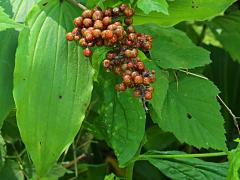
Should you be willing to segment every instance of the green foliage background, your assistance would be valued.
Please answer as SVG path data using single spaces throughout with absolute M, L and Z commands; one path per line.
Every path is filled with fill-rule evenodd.
M 148 104 L 149 112 L 145 112 L 140 100 L 132 97 L 132 92 L 116 93 L 113 86 L 119 79 L 103 70 L 101 63 L 108 51 L 107 47 L 95 48 L 92 58 L 85 58 L 82 54 L 83 49 L 76 43 L 65 41 L 65 34 L 73 29 L 73 19 L 83 12 L 70 0 L 0 0 L 0 125 L 1 129 L 0 144 L 0 179 L 39 179 L 43 180 L 66 179 L 107 179 L 177 179 L 215 179 L 239 179 L 240 158 L 238 141 L 239 133 L 238 124 L 240 113 L 239 109 L 240 71 L 240 3 L 233 0 L 138 0 L 113 1 L 107 0 L 87 0 L 78 2 L 89 8 L 99 6 L 104 9 L 126 3 L 135 9 L 134 23 L 136 30 L 153 36 L 153 47 L 148 54 L 139 54 L 149 69 L 156 69 L 157 80 L 153 85 L 155 89 L 153 99 Z

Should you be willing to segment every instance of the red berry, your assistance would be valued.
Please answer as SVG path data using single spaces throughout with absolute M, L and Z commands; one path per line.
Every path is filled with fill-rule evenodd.
M 83 18 L 82 17 L 78 17 L 74 19 L 74 25 L 77 27 L 81 27 L 83 22 Z
M 125 4 L 121 4 L 119 7 L 120 11 L 123 12 L 124 12 L 124 11 L 128 6 Z
M 89 18 L 85 18 L 83 21 L 83 25 L 88 28 L 88 27 L 92 26 L 92 20 Z
M 69 41 L 73 41 L 74 37 L 73 33 L 70 32 L 66 34 L 66 40 Z
M 147 86 L 150 84 L 150 78 L 148 77 L 144 77 L 143 80 L 143 84 Z
M 130 17 L 134 15 L 134 10 L 131 8 L 126 8 L 124 11 L 124 15 L 128 17 Z
M 132 41 L 136 40 L 136 34 L 134 33 L 130 33 L 128 36 L 128 40 Z
M 93 35 L 96 39 L 97 38 L 101 37 L 101 30 L 97 29 L 94 29 L 93 31 Z
M 129 33 L 134 33 L 135 31 L 134 27 L 131 25 L 130 26 L 129 25 L 127 29 Z
M 137 68 L 140 70 L 144 70 L 144 66 L 145 67 L 143 62 L 137 62 Z
M 82 14 L 82 17 L 85 18 L 92 18 L 93 11 L 91 10 L 84 10 Z
M 88 41 L 89 42 L 93 40 L 93 38 L 94 38 L 92 33 L 91 32 L 87 30 L 84 35 L 87 42 Z
M 107 25 L 111 24 L 112 20 L 111 17 L 107 16 L 108 17 L 104 17 L 102 21 L 102 22 L 104 26 L 109 26 Z
M 150 86 L 150 87 L 147 88 L 147 92 L 148 91 L 152 93 L 154 92 L 154 88 Z
M 127 65 L 128 70 L 129 69 L 132 69 L 134 66 L 132 62 L 129 62 Z
M 78 28 L 74 28 L 72 32 L 74 35 L 80 34 L 79 33 L 79 29 Z
M 97 10 L 93 13 L 92 18 L 94 21 L 98 20 L 102 20 L 103 18 L 103 12 L 98 10 Z
M 96 20 L 94 23 L 94 28 L 97 29 L 103 29 L 103 24 L 101 20 Z
M 133 23 L 133 19 L 129 17 L 127 17 L 124 19 L 124 23 L 128 26 L 132 24 Z
M 136 79 L 134 78 L 140 74 L 136 71 L 134 71 L 134 73 L 133 71 L 131 75 L 132 79 Z
M 88 48 L 84 49 L 83 53 L 85 57 L 90 57 L 92 55 L 92 51 Z
M 134 79 L 134 82 L 137 84 L 142 84 L 143 82 L 143 77 L 141 75 L 137 75 Z
M 89 44 L 87 43 L 85 38 L 81 38 L 79 41 L 79 42 L 82 47 L 85 47 Z
M 106 9 L 104 12 L 104 16 L 108 16 L 111 17 L 112 15 L 112 9 Z
M 125 75 L 122 77 L 124 84 L 128 85 L 132 84 L 131 76 L 129 75 Z
M 151 100 L 152 98 L 152 93 L 148 91 L 145 91 L 145 95 L 144 96 L 146 100 Z
M 134 97 L 140 97 L 141 95 L 141 91 L 137 89 L 136 89 L 133 94 Z
M 152 83 L 156 81 L 156 77 L 155 74 L 152 74 L 150 77 L 150 82 Z
M 110 30 L 106 30 L 105 33 L 105 38 L 107 39 L 111 39 L 113 36 L 114 35 L 112 31 Z
M 79 41 L 80 40 L 80 36 L 76 35 L 75 37 L 74 35 L 74 40 Z
M 106 58 L 103 62 L 103 66 L 106 68 L 109 68 L 111 64 L 111 61 L 107 59 Z

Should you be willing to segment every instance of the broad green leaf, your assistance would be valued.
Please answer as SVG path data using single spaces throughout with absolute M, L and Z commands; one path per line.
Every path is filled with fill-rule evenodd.
M 65 38 L 66 32 L 71 30 L 73 27 L 71 19 L 78 16 L 80 11 L 65 1 L 61 2 L 57 0 L 53 0 L 43 4 L 43 1 L 36 5 L 29 14 L 26 23 L 29 28 L 26 28 L 20 33 L 19 44 L 16 57 L 16 65 L 14 75 L 14 97 L 16 102 L 17 112 L 17 121 L 22 139 L 35 165 L 38 176 L 43 177 L 57 160 L 61 154 L 72 142 L 79 129 L 84 118 L 86 109 L 88 106 L 91 96 L 93 72 L 89 59 L 84 58 L 82 50 L 75 42 L 67 42 Z
M 240 179 L 239 177 L 240 161 L 240 146 L 238 145 L 239 146 L 235 149 L 229 152 L 229 156 L 228 157 L 230 165 L 229 166 L 227 178 L 229 180 L 238 180 Z
M 227 175 L 228 163 L 218 163 L 208 162 L 195 158 L 175 158 L 173 159 L 150 159 L 149 162 L 161 171 L 165 175 L 173 180 L 193 179 L 196 180 L 210 180 L 208 179 L 217 180 L 225 180 Z M 182 154 L 182 152 L 176 152 L 159 152 L 159 154 Z
M 206 65 L 210 63 L 211 61 L 209 56 L 209 52 L 202 48 L 197 46 L 188 38 L 186 34 L 176 29 L 172 28 L 162 28 L 156 25 L 148 24 L 149 25 L 137 26 L 137 29 L 141 32 L 151 35 L 153 38 L 153 46 L 150 52 L 152 60 L 162 68 L 171 68 L 175 69 L 182 68 L 193 68 Z
M 149 13 L 154 11 L 164 13 L 162 14 L 168 15 L 168 2 L 167 4 L 166 0 L 138 0 L 137 3 L 138 8 L 140 8 L 145 14 L 149 14 Z
M 146 135 L 147 141 L 145 145 L 144 143 L 144 148 L 148 149 L 149 150 L 163 150 L 175 142 L 176 142 L 176 139 L 172 133 L 162 131 L 158 126 L 152 126 L 146 130 Z
M 226 150 L 225 140 L 224 120 L 219 111 L 220 107 L 217 101 L 216 97 L 219 91 L 213 83 L 207 80 L 201 79 L 196 77 L 186 76 L 182 76 L 180 77 L 176 77 L 177 79 L 171 82 L 170 82 L 168 91 L 167 96 L 164 102 L 162 110 L 155 113 L 151 113 L 152 119 L 159 124 L 160 128 L 165 131 L 169 131 L 173 133 L 181 142 L 185 142 L 199 148 L 211 148 L 221 150 Z M 156 105 L 153 105 L 153 109 L 156 110 L 157 109 Z
M 105 176 L 105 175 L 107 172 L 107 164 L 103 163 L 105 164 L 79 164 L 78 167 L 78 171 L 80 172 L 79 175 L 79 180 L 103 180 Z
M 14 20 L 9 18 L 9 16 L 5 13 L 3 8 L 0 5 L 0 31 L 3 31 L 7 29 L 12 28 L 19 30 L 21 30 L 23 27 L 23 25 L 15 22 Z
M 99 122 L 99 128 L 104 130 L 105 139 L 110 145 L 114 150 L 119 162 L 120 166 L 125 166 L 128 161 L 132 159 L 137 152 L 143 139 L 145 130 L 145 112 L 141 101 L 137 98 L 133 97 L 131 89 L 126 91 L 127 92 L 116 93 L 114 86 L 118 81 L 114 78 L 112 73 L 107 73 L 102 73 L 101 86 L 98 90 L 104 94 L 98 94 L 103 98 L 101 103 L 101 107 L 99 111 L 100 117 L 98 120 Z
M 145 14 L 140 10 L 136 12 L 134 17 L 134 21 L 136 24 L 140 24 L 149 23 L 149 22 L 158 24 L 162 26 L 172 26 L 182 21 L 192 21 L 194 20 L 201 21 L 209 19 L 222 13 L 226 9 L 234 2 L 237 0 L 206 0 L 176 0 L 174 1 L 168 2 L 169 6 L 168 10 L 169 14 L 170 15 L 165 15 L 161 13 L 154 12 L 148 13 L 150 14 Z
M 239 62 L 240 62 L 240 48 L 239 50 L 240 42 L 240 10 L 235 10 L 237 11 L 234 11 L 229 14 L 222 16 L 217 17 L 212 20 L 209 24 L 209 25 L 216 36 L 222 44 L 225 50 L 229 52 L 233 59 Z
M 12 29 L 8 29 L 8 30 L 1 32 L 0 33 L 0 107 L 1 105 L 0 112 L 0 127 L 1 127 L 4 120 L 12 109 L 14 108 L 14 102 L 12 93 L 13 85 L 13 72 L 15 61 L 15 53 L 17 46 L 18 36 L 18 32 Z M 24 19 L 32 5 L 34 4 L 35 0 L 24 1 L 20 0 L 14 0 L 16 1 L 8 0 L 0 0 L 0 6 L 4 8 L 5 12 L 13 19 L 17 22 L 23 22 Z
M 5 180 L 24 180 L 24 175 L 20 168 L 20 167 L 17 161 L 11 160 L 7 160 L 4 166 L 4 167 L 0 172 L 0 179 Z
M 92 59 L 92 65 L 95 71 L 94 78 L 94 79 L 96 82 L 98 77 L 99 71 L 99 69 L 102 64 L 102 62 L 105 58 L 106 54 L 109 50 L 109 48 L 105 46 L 101 47 L 97 47 L 93 52 Z

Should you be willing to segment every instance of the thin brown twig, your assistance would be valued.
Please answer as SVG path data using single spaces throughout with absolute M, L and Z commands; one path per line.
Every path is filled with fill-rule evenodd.
M 239 136 L 240 134 L 240 129 L 238 123 L 238 119 L 240 119 L 240 117 L 237 117 L 232 111 L 226 104 L 223 100 L 218 94 L 217 97 L 218 99 L 221 103 L 226 109 L 231 116 L 234 122 L 234 124 L 236 127 L 238 131 Z M 209 80 L 208 78 L 194 73 L 191 73 L 191 72 L 180 69 L 179 71 L 188 74 L 186 75 L 191 75 L 205 80 Z
M 88 8 L 80 3 L 79 3 L 74 0 L 67 0 L 68 2 L 74 5 L 83 10 L 87 10 Z
M 76 157 L 77 158 L 73 160 L 68 163 L 63 165 L 65 168 L 69 168 L 74 165 L 78 163 L 78 162 L 88 156 L 85 155 L 87 154 L 81 154 L 80 156 Z

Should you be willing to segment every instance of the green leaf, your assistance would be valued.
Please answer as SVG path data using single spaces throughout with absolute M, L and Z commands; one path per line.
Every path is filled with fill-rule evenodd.
M 229 52 L 233 59 L 239 62 L 240 64 L 240 55 L 239 51 L 240 41 L 240 10 L 235 10 L 237 11 L 234 11 L 229 14 L 222 16 L 217 17 L 210 22 L 209 25 L 219 41 L 221 42 L 225 50 Z
M 146 130 L 146 134 L 147 142 L 143 147 L 149 150 L 162 150 L 166 148 L 170 145 L 177 141 L 175 137 L 174 137 L 172 133 L 167 132 L 163 132 L 158 126 L 152 126 Z
M 98 127 L 105 131 L 105 139 L 111 146 L 114 150 L 119 162 L 120 166 L 125 166 L 128 161 L 132 159 L 137 152 L 143 139 L 145 130 L 145 112 L 142 103 L 138 98 L 134 98 L 132 94 L 133 92 L 130 90 L 120 93 L 116 93 L 114 86 L 118 82 L 113 76 L 113 74 L 104 72 L 102 75 L 103 79 L 99 82 L 102 86 L 98 90 L 104 94 L 98 94 L 103 98 L 99 112 L 101 118 L 97 119 L 101 125 Z
M 148 14 L 153 11 L 160 12 L 166 15 L 168 15 L 168 2 L 167 4 L 166 0 L 138 0 L 137 3 L 138 8 L 139 8 L 146 14 Z
M 150 159 L 149 162 L 161 171 L 165 175 L 173 180 L 193 179 L 196 180 L 210 180 L 208 179 L 216 180 L 214 179 L 221 180 L 225 180 L 226 178 L 227 171 L 228 167 L 228 163 L 218 163 L 208 162 L 195 158 L 175 158 L 173 159 Z M 182 154 L 182 152 L 176 152 L 178 151 L 174 152 L 163 152 L 158 154 Z
M 3 31 L 7 29 L 12 28 L 19 30 L 21 30 L 24 26 L 21 24 L 17 23 L 12 19 L 10 19 L 8 15 L 5 12 L 4 14 L 4 10 L 0 5 L 0 31 Z
M 176 81 L 170 82 L 168 92 L 162 110 L 158 109 L 157 104 L 152 106 L 156 113 L 150 112 L 153 120 L 158 123 L 161 129 L 172 132 L 181 142 L 185 142 L 199 148 L 211 148 L 221 150 L 227 150 L 225 143 L 224 128 L 224 120 L 219 111 L 220 107 L 217 101 L 216 97 L 219 91 L 213 83 L 207 80 L 201 79 L 196 77 L 180 76 L 182 77 L 177 77 Z
M 141 32 L 149 34 L 153 37 L 153 46 L 150 52 L 152 60 L 158 65 L 163 68 L 171 68 L 175 69 L 182 68 L 193 68 L 206 65 L 210 63 L 211 61 L 209 56 L 209 52 L 202 48 L 197 46 L 188 38 L 186 34 L 180 31 L 173 28 L 162 28 L 156 25 L 150 24 L 142 26 L 137 26 L 137 29 Z
M 7 180 L 24 180 L 24 176 L 22 171 L 20 169 L 18 162 L 17 162 L 13 160 L 7 160 L 4 167 L 0 172 L 0 179 Z
M 15 53 L 17 46 L 18 36 L 18 32 L 12 29 L 8 29 L 8 30 L 1 32 L 0 33 L 0 88 L 0 107 L 1 105 L 0 112 L 0 127 L 1 127 L 4 120 L 10 112 L 14 107 L 14 102 L 12 93 L 13 85 L 13 72 L 15 61 Z M 7 0 L 2 1 L 0 0 L 0 6 L 4 8 L 6 13 L 17 22 L 23 22 L 24 17 L 26 16 L 29 10 L 32 6 L 34 4 L 35 0 L 24 1 L 20 0 L 13 1 Z
M 80 173 L 79 178 L 79 180 L 103 180 L 107 171 L 107 164 L 103 163 L 105 164 L 80 164 L 78 165 L 78 169 Z
M 17 113 L 17 121 L 21 136 L 31 157 L 36 168 L 38 176 L 43 177 L 57 160 L 61 154 L 72 142 L 80 127 L 85 115 L 86 110 L 90 101 L 92 88 L 92 79 L 94 73 L 89 60 L 84 58 L 82 50 L 75 42 L 67 42 L 65 38 L 66 32 L 71 30 L 73 27 L 71 19 L 79 15 L 79 9 L 77 9 L 65 1 L 61 2 L 57 0 L 54 0 L 42 5 L 42 1 L 36 6 L 32 10 L 29 14 L 26 23 L 30 29 L 26 28 L 20 33 L 19 42 L 19 46 L 17 50 L 15 71 L 14 74 L 14 97 L 16 101 Z
M 142 24 L 152 22 L 150 23 L 155 23 L 162 26 L 172 26 L 182 21 L 192 21 L 194 20 L 201 21 L 209 19 L 225 11 L 232 3 L 236 1 L 237 0 L 207 0 L 209 1 L 203 0 L 194 1 L 186 0 L 182 0 L 180 1 L 176 0 L 174 1 L 168 2 L 169 7 L 168 9 L 169 15 L 165 15 L 161 13 L 153 12 L 150 13 L 146 15 L 140 10 L 136 11 L 134 18 L 134 23 L 137 24 Z
M 228 158 L 229 160 L 229 164 L 230 162 L 227 178 L 229 180 L 239 180 L 240 178 L 239 178 L 240 162 L 240 145 L 237 145 L 239 146 L 235 149 L 229 152 Z

